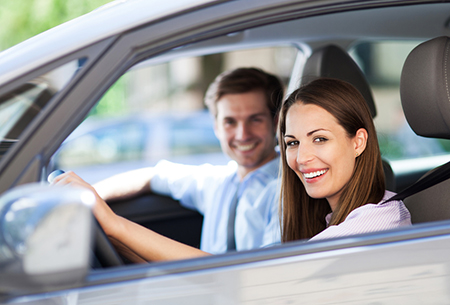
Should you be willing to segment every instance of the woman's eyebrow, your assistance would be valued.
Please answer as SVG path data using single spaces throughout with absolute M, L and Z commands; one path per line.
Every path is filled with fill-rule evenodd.
M 308 137 L 315 133 L 319 131 L 330 131 L 328 130 L 323 128 L 320 128 L 316 129 L 307 133 L 307 135 Z
M 284 135 L 284 138 L 296 138 L 294 136 L 290 135 L 286 135 L 288 134 Z

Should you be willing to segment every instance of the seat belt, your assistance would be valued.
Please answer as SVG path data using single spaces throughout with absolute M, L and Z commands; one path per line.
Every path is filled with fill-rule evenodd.
M 386 203 L 392 201 L 396 201 L 403 200 L 408 197 L 426 189 L 433 186 L 438 184 L 450 178 L 450 162 L 448 162 L 443 165 L 439 167 L 432 172 L 428 175 L 420 179 L 399 193 L 390 198 L 382 203 Z

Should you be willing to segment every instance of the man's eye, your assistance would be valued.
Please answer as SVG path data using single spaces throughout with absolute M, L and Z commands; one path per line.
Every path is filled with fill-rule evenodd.
M 234 123 L 234 121 L 232 120 L 224 120 L 223 124 L 224 122 L 224 125 L 233 125 Z

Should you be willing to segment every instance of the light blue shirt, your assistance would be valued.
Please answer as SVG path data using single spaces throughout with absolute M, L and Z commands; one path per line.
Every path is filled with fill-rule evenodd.
M 230 208 L 236 191 L 239 185 L 238 197 L 239 199 L 236 212 L 235 229 L 236 251 L 258 248 L 270 244 L 278 243 L 280 239 L 279 224 L 277 189 L 278 185 L 279 156 L 249 174 L 240 182 L 237 173 L 238 167 L 236 161 L 230 161 L 227 165 L 217 166 L 206 164 L 198 166 L 178 164 L 165 161 L 160 161 L 155 167 L 155 174 L 151 181 L 151 188 L 155 193 L 164 194 L 180 201 L 183 206 L 199 211 L 204 217 L 200 250 L 215 254 L 225 253 L 227 249 L 227 227 Z

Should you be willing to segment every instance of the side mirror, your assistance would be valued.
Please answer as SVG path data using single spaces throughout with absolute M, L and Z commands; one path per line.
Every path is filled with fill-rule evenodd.
M 84 189 L 67 186 L 62 187 L 39 184 L 30 184 L 17 187 L 4 193 L 0 198 L 0 293 L 43 291 L 72 286 L 83 282 L 90 268 L 91 245 L 93 238 L 93 217 L 91 211 L 95 198 L 91 191 Z

